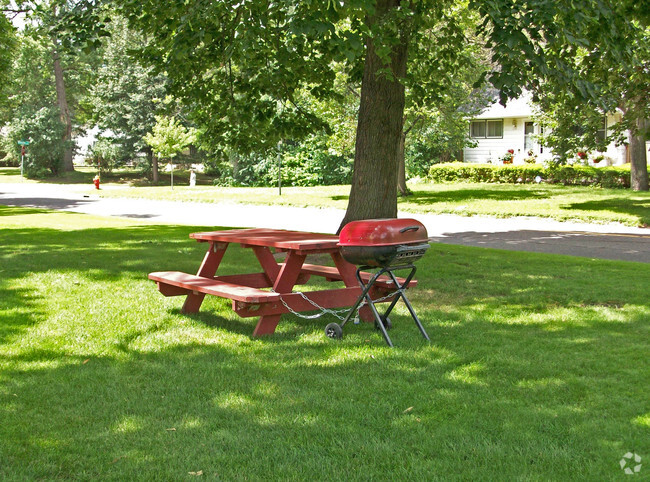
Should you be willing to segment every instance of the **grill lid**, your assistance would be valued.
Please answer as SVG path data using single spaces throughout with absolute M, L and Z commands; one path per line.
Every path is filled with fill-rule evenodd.
M 404 219 L 396 219 L 374 219 L 355 221 L 350 222 L 344 226 L 339 235 L 339 246 L 385 246 L 428 242 L 428 238 L 427 231 L 423 224 L 416 220 L 408 218 Z

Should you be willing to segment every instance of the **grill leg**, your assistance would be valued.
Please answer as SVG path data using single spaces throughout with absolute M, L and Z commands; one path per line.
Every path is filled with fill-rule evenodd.
M 367 285 L 364 284 L 360 274 L 363 267 L 359 267 L 356 272 L 356 276 L 359 283 L 363 290 L 362 296 L 359 299 L 359 301 L 365 298 L 376 321 L 377 326 L 380 330 L 385 340 L 389 347 L 394 347 L 382 320 L 369 294 L 370 290 L 378 278 L 388 270 L 387 268 L 383 268 L 376 273 L 369 281 Z
M 385 340 L 389 347 L 394 347 L 382 320 L 369 294 L 366 294 L 366 299 L 368 303 L 375 318 L 377 326 L 380 330 Z
M 401 297 L 420 331 L 424 338 L 428 341 L 430 341 L 430 339 L 413 308 L 410 302 L 403 291 L 400 291 L 398 295 L 389 308 L 389 312 L 393 308 L 400 296 Z M 388 271 L 389 277 L 390 276 L 395 284 L 401 289 L 407 287 L 415 273 L 416 268 L 414 266 L 411 273 L 405 282 L 401 287 L 391 269 Z M 388 316 L 388 313 L 384 316 Z
M 409 274 L 404 283 L 401 286 L 393 273 L 393 269 L 389 268 L 384 268 L 391 278 L 397 289 L 402 290 L 407 288 L 414 276 L 416 271 L 416 266 L 410 265 L 397 267 L 399 269 L 403 269 L 410 268 L 411 270 Z M 396 297 L 392 301 L 384 316 L 387 317 L 392 310 L 396 305 L 399 300 L 401 294 L 403 297 L 403 293 L 401 290 Z
M 393 309 L 400 298 L 403 300 L 421 333 L 426 340 L 430 342 L 430 339 L 403 290 L 407 288 L 414 276 L 416 271 L 416 267 L 412 265 L 404 265 L 406 266 L 388 267 L 382 268 L 369 280 L 368 285 L 364 283 L 360 274 L 363 269 L 367 269 L 368 267 L 359 267 L 356 272 L 356 276 L 359 284 L 362 289 L 362 293 L 348 313 L 341 324 L 341 328 L 348 322 L 361 303 L 365 299 L 376 321 L 376 324 L 389 347 L 394 347 L 382 320 L 382 316 L 379 313 L 369 293 L 376 280 L 384 273 L 388 274 L 399 291 L 390 304 L 383 317 L 388 319 L 388 316 Z M 409 267 L 411 270 L 404 283 L 400 284 L 393 272 L 395 269 L 408 269 Z
M 357 279 L 362 289 L 362 293 L 357 300 L 346 316 L 346 317 L 340 326 L 343 327 L 351 318 L 354 313 L 358 307 L 362 302 L 367 295 L 369 300 L 368 294 L 373 285 L 376 280 L 383 272 L 383 270 L 374 275 L 369 281 L 367 285 L 364 284 L 360 276 L 360 272 L 362 268 L 358 268 L 356 274 Z

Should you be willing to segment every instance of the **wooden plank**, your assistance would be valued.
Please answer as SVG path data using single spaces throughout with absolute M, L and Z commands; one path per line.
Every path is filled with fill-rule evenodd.
M 222 260 L 228 246 L 226 243 L 215 243 L 211 242 L 210 246 L 205 255 L 201 265 L 197 273 L 197 276 L 208 277 L 213 277 L 215 274 Z
M 175 296 L 187 295 L 192 292 L 187 289 L 172 285 L 167 284 L 162 282 L 157 282 L 157 286 L 159 291 L 166 297 Z
M 252 336 L 256 337 L 264 335 L 270 335 L 274 333 L 277 326 L 282 315 L 273 315 L 261 316 L 253 332 Z
M 321 252 L 331 250 L 338 250 L 338 243 L 339 239 L 337 235 L 322 234 L 283 230 L 258 228 L 194 233 L 190 234 L 190 237 L 199 241 L 210 241 L 215 242 L 238 243 L 246 245 L 273 247 L 283 249 L 303 251 L 304 253 Z
M 215 276 L 214 279 L 220 281 L 237 285 L 246 286 L 254 288 L 267 288 L 272 286 L 265 273 L 250 273 L 248 274 L 224 275 Z
M 252 246 L 253 251 L 266 275 L 270 286 L 274 284 L 280 271 L 280 267 L 273 256 L 273 255 L 268 247 L 260 246 Z
M 237 285 L 209 278 L 205 278 L 185 273 L 175 271 L 167 272 L 155 272 L 149 274 L 149 278 L 159 283 L 166 284 L 205 294 L 208 294 L 243 302 L 252 303 L 261 303 L 279 300 L 280 295 L 276 293 L 265 291 L 255 288 Z
M 256 288 L 268 288 L 272 286 L 265 273 L 249 273 L 247 274 L 223 275 L 214 276 L 214 279 L 228 283 Z M 306 284 L 311 276 L 307 273 L 301 273 L 297 280 L 296 284 Z
M 228 246 L 228 243 L 221 243 L 211 242 L 205 255 L 201 265 L 196 275 L 203 278 L 212 278 L 215 274 Z M 196 313 L 199 311 L 205 296 L 205 293 L 193 290 L 189 292 L 182 308 L 182 313 Z
M 285 262 L 282 266 L 273 287 L 275 291 L 282 293 L 291 292 L 301 272 L 301 267 L 303 264 L 306 256 L 297 254 L 293 251 L 289 253 Z

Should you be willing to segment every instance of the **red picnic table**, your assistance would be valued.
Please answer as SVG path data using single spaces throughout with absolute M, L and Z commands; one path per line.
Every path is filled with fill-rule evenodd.
M 192 233 L 189 237 L 208 244 L 208 249 L 196 275 L 175 271 L 154 272 L 149 274 L 149 278 L 157 283 L 159 291 L 166 296 L 187 295 L 182 311 L 186 313 L 198 312 L 206 294 L 231 299 L 233 309 L 240 317 L 260 317 L 252 336 L 273 334 L 282 314 L 293 311 L 298 312 L 313 311 L 317 306 L 328 309 L 352 306 L 361 294 L 361 289 L 355 276 L 356 266 L 343 259 L 339 251 L 338 236 L 285 230 L 258 228 Z M 217 275 L 217 270 L 230 243 L 239 243 L 242 247 L 252 249 L 262 268 L 263 272 L 231 275 Z M 311 275 L 323 277 L 327 280 L 343 282 L 344 287 L 306 292 L 293 292 L 294 286 L 307 283 Z M 395 290 L 394 282 L 388 277 L 381 277 L 370 292 L 372 298 L 384 297 Z M 334 266 L 305 264 L 306 255 L 325 253 L 331 256 Z M 272 249 L 278 252 L 287 252 L 284 261 L 276 261 Z M 367 282 L 372 273 L 360 273 Z M 373 317 L 365 315 L 361 317 L 368 321 Z M 384 301 L 392 301 L 393 297 L 387 297 Z

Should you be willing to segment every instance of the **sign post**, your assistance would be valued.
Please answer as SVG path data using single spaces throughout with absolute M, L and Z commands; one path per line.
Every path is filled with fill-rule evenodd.
M 17 142 L 19 143 L 17 144 L 21 146 L 21 177 L 24 177 L 23 172 L 24 174 L 24 159 L 26 148 L 26 147 L 30 142 L 25 140 L 21 140 Z

